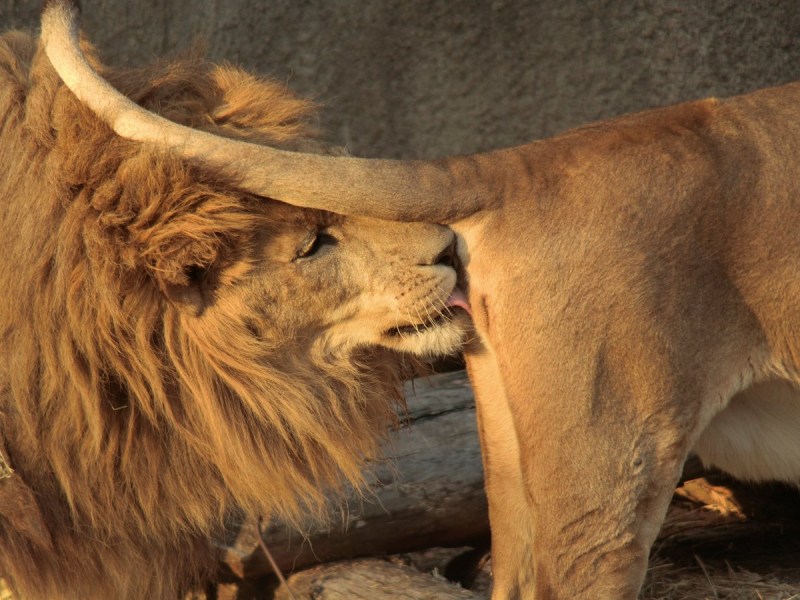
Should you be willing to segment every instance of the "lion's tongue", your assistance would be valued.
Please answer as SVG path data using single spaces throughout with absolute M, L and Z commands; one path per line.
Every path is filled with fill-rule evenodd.
M 471 309 L 468 301 L 464 293 L 458 288 L 454 288 L 451 294 L 446 303 L 447 306 L 458 307 L 464 309 L 467 313 L 471 315 Z

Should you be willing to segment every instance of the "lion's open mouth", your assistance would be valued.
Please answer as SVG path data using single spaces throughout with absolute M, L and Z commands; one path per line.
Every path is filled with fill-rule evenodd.
M 457 286 L 451 293 L 444 308 L 437 314 L 424 321 L 395 327 L 384 333 L 391 337 L 406 337 L 412 335 L 419 334 L 436 327 L 441 326 L 453 320 L 456 311 L 460 309 L 464 311 L 471 316 L 471 310 L 466 295 Z
M 453 319 L 453 314 L 449 308 L 445 308 L 442 312 L 425 321 L 401 326 L 395 327 L 387 331 L 386 335 L 392 337 L 405 337 L 421 333 L 433 328 L 443 325 Z

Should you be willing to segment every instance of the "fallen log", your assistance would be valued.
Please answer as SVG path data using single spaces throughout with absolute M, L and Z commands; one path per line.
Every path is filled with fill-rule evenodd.
M 474 398 L 464 371 L 439 375 L 407 384 L 408 411 L 405 424 L 393 433 L 384 451 L 387 461 L 374 465 L 370 490 L 364 497 L 355 493 L 343 503 L 331 502 L 329 525 L 310 524 L 300 533 L 281 523 L 271 523 L 266 532 L 265 541 L 281 569 L 291 571 L 322 562 L 413 551 L 433 546 L 464 546 L 488 539 L 489 526 L 476 424 Z M 258 544 L 258 528 L 253 519 L 238 525 L 222 546 L 225 564 L 238 576 L 249 578 L 272 572 Z
M 449 582 L 444 578 L 420 572 L 411 567 L 382 560 L 369 559 L 363 560 L 326 564 L 293 574 L 286 583 L 296 599 L 337 600 L 483 600 L 487 597 L 474 593 Z M 285 586 L 280 586 L 274 596 L 274 600 L 292 600 Z

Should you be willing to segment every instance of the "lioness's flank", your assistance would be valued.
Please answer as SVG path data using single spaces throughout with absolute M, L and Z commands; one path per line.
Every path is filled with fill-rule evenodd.
M 373 457 L 399 398 L 401 352 L 424 356 L 452 351 L 460 346 L 466 316 L 446 307 L 457 278 L 451 263 L 454 233 L 441 226 L 392 224 L 293 207 L 245 192 L 238 177 L 185 160 L 167 149 L 120 138 L 63 84 L 40 42 L 24 32 L 0 36 L 0 245 L 6 266 L 0 272 L 0 531 L 0 574 L 25 598 L 174 599 L 203 581 L 215 562 L 209 537 L 218 531 L 228 510 L 295 517 L 299 505 L 314 509 L 328 484 L 343 480 L 359 483 L 362 461 Z M 91 63 L 131 100 L 174 121 L 248 143 L 315 147 L 305 122 L 311 107 L 279 86 L 230 67 L 210 64 L 195 54 L 130 72 L 102 68 L 87 44 Z M 47 15 L 57 17 L 65 6 L 51 2 Z

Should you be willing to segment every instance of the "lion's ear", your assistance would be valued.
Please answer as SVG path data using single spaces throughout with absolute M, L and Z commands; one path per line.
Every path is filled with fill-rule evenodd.
M 200 316 L 207 306 L 208 269 L 199 265 L 189 265 L 183 269 L 179 276 L 167 277 L 160 278 L 159 284 L 163 293 L 168 300 L 181 310 L 190 313 L 195 316 Z
M 205 231 L 196 232 L 196 224 L 176 221 L 151 228 L 146 239 L 147 243 L 135 258 L 144 263 L 145 269 L 167 301 L 183 312 L 194 315 L 200 315 L 206 308 L 212 296 L 213 283 L 220 258 L 221 244 L 210 236 L 204 236 Z M 210 225 L 207 229 L 214 230 Z

